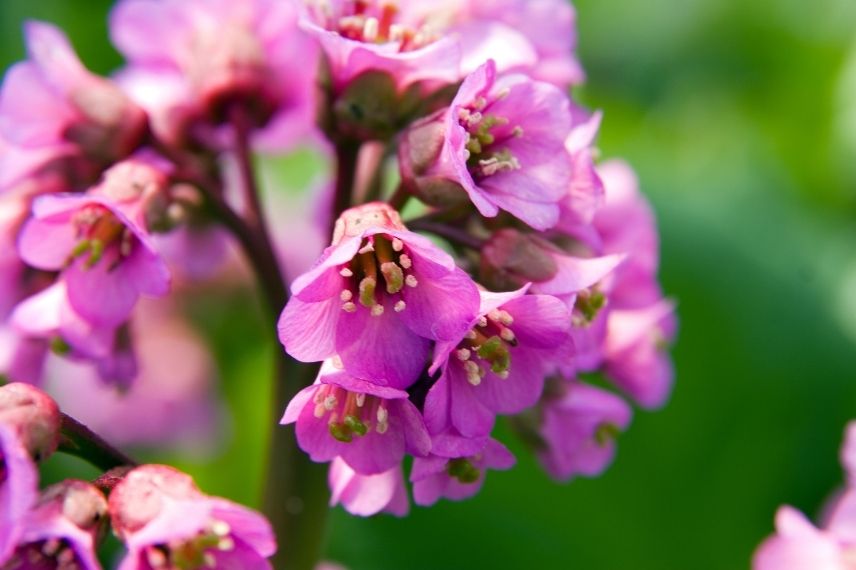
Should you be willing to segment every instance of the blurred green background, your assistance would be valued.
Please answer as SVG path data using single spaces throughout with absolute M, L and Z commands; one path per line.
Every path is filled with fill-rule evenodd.
M 332 514 L 328 557 L 355 570 L 383 569 L 568 568 L 619 570 L 730 570 L 748 567 L 752 550 L 771 530 L 776 506 L 788 502 L 813 515 L 843 478 L 837 456 L 843 428 L 856 414 L 856 3 L 851 0 L 755 0 L 624 0 L 608 2 L 577 0 L 581 53 L 590 80 L 579 94 L 583 101 L 606 112 L 600 142 L 604 157 L 624 157 L 634 165 L 657 210 L 662 230 L 662 277 L 666 290 L 678 300 L 681 328 L 674 354 L 678 376 L 672 401 L 659 413 L 638 413 L 629 432 L 620 438 L 618 459 L 604 477 L 554 485 L 518 445 L 519 467 L 506 473 L 491 473 L 483 492 L 474 500 L 415 510 L 404 521 L 385 516 L 362 521 L 337 510 Z M 207 491 L 253 502 L 267 416 L 260 395 L 266 389 L 269 346 L 246 345 L 261 325 L 246 316 L 246 299 L 224 312 L 194 311 L 214 342 L 223 368 L 222 386 L 235 416 L 227 452 L 212 463 L 185 463 Z M 19 23 L 26 17 L 47 19 L 65 26 L 86 63 L 105 73 L 120 64 L 106 37 L 107 0 L 3 0 L 0 4 L 0 69 L 23 56 Z M 284 181 L 295 185 L 308 177 L 298 161 L 285 161 Z M 55 460 L 54 470 L 79 467 Z

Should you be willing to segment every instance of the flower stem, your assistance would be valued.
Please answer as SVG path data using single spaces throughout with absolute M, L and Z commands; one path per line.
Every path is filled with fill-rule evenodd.
M 336 221 L 341 213 L 352 206 L 354 185 L 355 185 L 357 165 L 360 145 L 351 141 L 346 141 L 336 144 L 336 184 L 330 223 L 330 230 L 331 236 Z
M 66 414 L 61 413 L 61 438 L 59 450 L 66 453 L 82 458 L 101 470 L 106 471 L 123 466 L 137 466 L 136 462 L 112 446 L 84 425 Z
M 484 244 L 484 240 L 470 234 L 462 229 L 441 223 L 432 221 L 425 219 L 417 219 L 405 223 L 413 231 L 421 231 L 431 233 L 448 240 L 454 244 L 461 245 L 477 251 L 481 249 Z

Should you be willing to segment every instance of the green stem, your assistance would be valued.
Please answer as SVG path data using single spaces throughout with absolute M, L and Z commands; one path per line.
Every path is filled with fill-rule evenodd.
M 61 413 L 61 438 L 59 451 L 64 452 L 82 458 L 101 470 L 105 471 L 124 466 L 137 466 L 136 462 L 112 446 L 84 425 L 66 414 Z

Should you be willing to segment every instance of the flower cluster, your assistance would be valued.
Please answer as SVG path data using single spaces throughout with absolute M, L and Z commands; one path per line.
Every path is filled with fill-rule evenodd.
M 0 371 L 5 380 L 48 386 L 67 410 L 75 410 L 114 443 L 150 443 L 215 431 L 217 404 L 209 397 L 211 362 L 181 315 L 182 295 L 200 282 L 223 284 L 242 272 L 228 255 L 231 245 L 241 250 L 260 284 L 272 330 L 277 315 L 286 378 L 278 378 L 284 424 L 294 424 L 298 445 L 316 462 L 330 462 L 331 502 L 360 515 L 409 510 L 404 458 L 408 457 L 413 500 L 421 505 L 474 495 L 490 469 L 510 469 L 516 459 L 492 434 L 498 417 L 505 416 L 556 480 L 600 474 L 612 460 L 616 437 L 631 422 L 631 400 L 646 409 L 663 406 L 671 391 L 672 371 L 667 349 L 675 334 L 673 307 L 658 286 L 658 238 L 654 216 L 630 167 L 618 160 L 595 164 L 601 113 L 584 111 L 567 93 L 585 77 L 575 55 L 575 13 L 566 0 L 396 0 L 120 0 L 110 15 L 111 39 L 127 63 L 108 79 L 86 69 L 59 28 L 38 21 L 25 24 L 28 59 L 10 68 L 0 88 Z M 187 476 L 163 466 L 143 466 L 117 479 L 106 503 L 99 491 L 72 482 L 35 500 L 35 472 L 21 441 L 2 431 L 7 482 L 30 490 L 4 495 L 4 556 L 79 557 L 70 567 L 93 567 L 92 545 L 99 540 L 100 518 L 106 513 L 129 551 L 123 568 L 264 567 L 275 546 L 267 522 L 240 506 L 202 495 Z M 335 161 L 335 176 L 316 185 L 314 215 L 278 213 L 276 197 L 260 194 L 254 152 L 285 152 L 301 143 Z M 293 389 L 301 376 L 294 361 L 321 364 L 314 383 Z M 72 520 L 76 534 L 43 534 Z M 66 513 L 71 494 L 89 502 Z M 25 522 L 64 518 L 61 525 Z M 300 260 L 321 255 L 308 269 Z
M 127 553 L 121 565 L 123 569 L 156 569 L 218 567 L 251 568 L 272 568 L 266 560 L 276 551 L 276 543 L 269 525 L 261 515 L 228 501 L 202 494 L 189 476 L 169 467 L 158 465 L 119 468 L 91 483 L 71 478 L 39 491 L 36 462 L 44 460 L 56 450 L 60 440 L 60 415 L 56 403 L 42 391 L 27 384 L 13 383 L 0 388 L 0 462 L 3 466 L 0 482 L 0 565 L 4 568 L 35 568 L 101 570 L 95 550 L 105 534 L 108 522 L 112 522 L 113 531 L 126 545 Z

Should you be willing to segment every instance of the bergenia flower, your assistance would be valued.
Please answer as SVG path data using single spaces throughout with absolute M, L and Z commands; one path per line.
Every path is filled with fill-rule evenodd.
M 102 493 L 90 483 L 77 480 L 66 480 L 45 490 L 37 502 L 22 520 L 22 528 L 14 551 L 5 568 L 101 570 L 95 551 L 100 532 L 103 528 L 107 511 L 107 502 Z
M 80 62 L 64 34 L 55 26 L 39 22 L 29 22 L 24 26 L 30 60 L 14 65 L 7 74 L 0 92 L 0 134 L 22 154 L 34 153 L 28 171 L 55 158 L 75 157 L 102 164 L 127 156 L 140 144 L 146 128 L 146 115 L 112 83 L 87 71 Z
M 496 76 L 496 64 L 490 60 L 465 79 L 450 107 L 416 123 L 402 145 L 399 155 L 405 180 L 412 184 L 419 184 L 418 179 L 445 179 L 461 186 L 482 216 L 495 217 L 503 209 L 537 230 L 548 230 L 559 221 L 559 202 L 564 198 L 571 179 L 571 158 L 564 145 L 570 131 L 572 119 L 567 95 L 554 85 L 535 81 L 523 75 Z M 414 147 L 436 144 L 423 134 L 431 132 L 443 141 L 436 156 Z M 429 158 L 421 164 L 413 160 L 420 154 Z
M 536 403 L 541 394 L 545 377 L 555 362 L 566 355 L 558 350 L 568 339 L 571 320 L 568 310 L 561 301 L 551 296 L 526 294 L 528 287 L 509 293 L 482 292 L 479 314 L 472 322 L 469 330 L 459 338 L 438 343 L 430 373 L 440 369 L 440 378 L 429 391 L 425 403 L 426 422 L 431 433 L 438 433 L 452 427 L 465 436 L 474 437 L 488 435 L 493 425 L 494 416 L 499 413 L 507 414 L 520 412 Z
M 364 517 L 383 512 L 402 517 L 409 513 L 409 501 L 402 471 L 400 464 L 387 471 L 372 475 L 363 475 L 356 472 L 342 459 L 336 457 L 330 464 L 328 481 L 331 492 L 330 506 L 341 504 L 351 514 Z
M 378 71 L 390 74 L 399 90 L 419 81 L 432 81 L 452 83 L 459 79 L 461 51 L 457 41 L 449 36 L 444 37 L 424 9 L 425 5 L 414 0 L 395 2 L 372 0 L 357 2 L 342 0 L 307 0 L 301 25 L 320 42 L 328 61 L 334 89 L 341 92 L 353 78 L 367 71 Z
M 627 428 L 632 416 L 632 409 L 623 399 L 607 391 L 579 382 L 570 382 L 555 380 L 555 386 L 546 390 L 545 397 L 539 406 L 540 418 L 539 436 L 544 445 L 538 452 L 539 459 L 547 472 L 555 479 L 566 481 L 577 475 L 591 477 L 601 474 L 612 461 L 615 453 L 615 437 Z
M 128 551 L 120 566 L 120 570 L 150 570 L 158 568 L 239 568 L 268 569 L 273 568 L 267 560 L 276 550 L 276 542 L 271 527 L 264 517 L 256 512 L 221 498 L 206 496 L 197 488 L 190 477 L 170 467 L 159 465 L 144 465 L 129 472 L 109 495 L 109 511 L 115 533 L 124 541 Z
M 413 484 L 413 494 L 415 503 L 422 506 L 430 506 L 442 498 L 453 500 L 461 500 L 474 496 L 482 488 L 487 469 L 502 470 L 510 469 L 515 463 L 515 458 L 501 443 L 489 438 L 467 439 L 453 432 L 448 432 L 433 437 L 431 457 L 425 458 L 415 458 L 409 479 Z
M 815 527 L 803 514 L 789 506 L 782 506 L 776 514 L 776 534 L 765 540 L 755 552 L 752 566 L 753 570 L 849 570 L 853 567 L 856 539 L 856 490 L 853 485 L 856 478 L 853 459 L 856 455 L 856 422 L 851 422 L 847 427 L 845 441 L 840 455 L 847 474 L 847 485 L 845 490 L 827 510 L 827 519 L 822 528 Z
M 427 363 L 430 340 L 446 340 L 458 337 L 465 331 L 478 309 L 479 294 L 470 277 L 456 266 L 453 258 L 441 250 L 428 239 L 408 231 L 395 211 L 384 203 L 371 203 L 345 212 L 339 219 L 332 246 L 328 247 L 314 268 L 296 279 L 291 286 L 292 296 L 279 321 L 279 334 L 286 351 L 301 362 L 320 361 L 338 354 L 347 371 L 355 376 L 397 389 L 405 389 L 415 381 Z
M 596 213 L 599 213 L 604 201 L 604 184 L 595 166 L 593 145 L 601 123 L 602 113 L 598 112 L 589 115 L 577 107 L 572 107 L 573 127 L 565 142 L 565 146 L 571 157 L 572 163 L 572 174 L 568 192 L 560 204 L 560 218 L 556 228 L 592 245 L 597 253 L 604 253 L 599 247 L 599 238 L 592 225 Z M 625 249 L 609 249 L 606 253 L 625 253 Z
M 51 195 L 38 198 L 33 205 L 33 218 L 26 223 L 19 238 L 19 252 L 26 263 L 38 268 L 51 271 L 62 271 L 71 308 L 83 318 L 98 326 L 116 326 L 125 321 L 140 295 L 161 296 L 167 294 L 169 287 L 169 275 L 165 264 L 153 248 L 148 237 L 140 227 L 128 218 L 113 201 L 99 195 Z
M 316 383 L 300 391 L 289 404 L 281 421 L 282 424 L 296 423 L 297 443 L 314 461 L 325 462 L 339 457 L 360 475 L 375 475 L 388 471 L 401 462 L 406 452 L 423 457 L 430 451 L 430 438 L 418 409 L 409 401 L 407 392 L 389 387 L 383 387 L 352 376 L 346 372 L 337 369 L 330 360 L 323 365 Z
M 0 325 L 0 381 L 7 382 L 19 382 L 38 385 L 42 382 L 44 366 L 50 345 L 47 339 L 33 338 L 24 335 L 7 325 Z
M 314 112 L 314 87 L 316 75 L 317 47 L 297 26 L 298 10 L 294 3 L 275 0 L 253 0 L 242 2 L 223 0 L 123 0 L 113 10 L 110 20 L 111 39 L 130 64 L 120 76 L 120 81 L 151 114 L 155 131 L 169 143 L 178 143 L 195 124 L 217 124 L 229 119 L 230 108 L 237 104 L 249 112 L 254 127 L 266 127 L 269 143 L 278 138 L 279 146 L 292 144 L 296 136 L 303 134 L 310 128 Z

